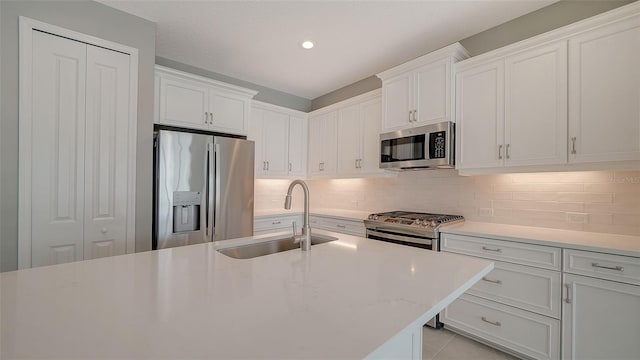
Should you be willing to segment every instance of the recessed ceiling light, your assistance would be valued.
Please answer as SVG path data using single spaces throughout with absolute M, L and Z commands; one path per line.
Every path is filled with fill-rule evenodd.
M 310 41 L 305 41 L 302 43 L 302 47 L 305 49 L 310 49 L 314 47 L 314 43 Z

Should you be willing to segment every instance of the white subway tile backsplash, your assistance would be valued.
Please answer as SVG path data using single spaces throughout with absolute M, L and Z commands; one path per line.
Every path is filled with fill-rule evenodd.
M 312 208 L 333 208 L 374 212 L 397 210 L 408 210 L 460 214 L 470 220 L 529 226 L 635 235 L 640 235 L 640 171 L 602 171 L 559 173 L 505 174 L 466 177 L 458 176 L 454 170 L 402 172 L 395 178 L 379 178 L 332 180 L 309 180 Z M 262 180 L 256 180 L 256 210 L 281 207 L 289 180 Z M 567 213 L 586 213 L 587 223 L 575 223 L 567 221 Z M 294 208 L 302 209 L 302 194 L 294 193 Z M 489 208 L 494 216 L 485 216 Z M 479 216 L 482 207 L 484 216 Z

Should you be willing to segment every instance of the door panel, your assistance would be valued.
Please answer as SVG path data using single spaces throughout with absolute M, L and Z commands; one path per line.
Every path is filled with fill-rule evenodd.
M 361 171 L 369 173 L 374 172 L 380 172 L 379 164 L 380 160 L 380 136 L 381 114 L 381 99 L 375 99 L 361 104 L 360 108 L 362 139 L 362 152 Z
M 304 176 L 306 168 L 307 142 L 307 131 L 306 120 L 301 118 L 295 118 L 291 117 L 289 123 L 289 160 L 290 166 L 289 171 L 289 175 L 298 176 Z
M 182 127 L 201 129 L 208 129 L 206 112 L 208 111 L 208 91 L 207 87 L 200 83 L 183 79 L 176 80 L 167 76 L 162 76 L 160 87 L 160 123 Z
M 544 164 L 565 164 L 567 159 L 567 43 L 563 41 L 556 44 L 534 49 L 505 59 L 505 147 L 505 165 L 518 166 Z
M 266 110 L 265 109 L 263 117 L 263 127 L 265 150 L 265 156 L 267 172 L 268 176 L 286 176 L 288 173 L 288 149 L 289 127 L 289 115 Z
M 570 138 L 575 138 L 575 148 L 571 143 L 569 161 L 575 163 L 609 161 L 640 160 L 640 83 L 640 17 L 636 16 L 615 25 L 596 29 L 575 37 L 569 41 L 569 50 Z
M 383 91 L 384 106 L 383 104 L 384 118 L 383 131 L 387 131 L 410 127 L 409 116 L 409 111 L 412 105 L 411 96 L 413 96 L 411 89 L 412 83 L 411 78 L 411 74 L 408 73 L 384 82 Z
M 417 125 L 426 125 L 451 120 L 451 97 L 450 60 L 446 59 L 436 63 L 431 64 L 415 70 L 415 79 L 416 83 L 415 88 L 416 93 L 415 98 L 416 103 L 415 107 L 416 111 Z
M 33 31 L 33 93 L 32 108 L 33 122 L 31 151 L 32 149 L 32 267 L 79 260 L 83 259 L 83 228 L 85 149 L 85 88 L 86 66 L 86 44 L 40 32 Z
M 457 169 L 496 167 L 503 166 L 504 151 L 500 152 L 500 147 L 503 143 L 504 120 L 504 65 L 502 60 L 489 64 L 463 71 L 457 74 L 456 100 L 456 117 L 458 138 L 457 143 Z
M 359 112 L 359 105 L 354 105 L 340 110 L 337 123 L 338 151 L 338 157 L 337 170 L 342 174 L 351 174 L 359 172 L 357 165 L 361 157 L 361 128 Z
M 246 99 L 239 97 L 235 97 L 231 95 L 215 92 L 217 91 L 209 90 L 209 110 L 213 115 L 213 123 L 211 126 L 212 129 L 226 133 L 239 134 L 243 135 L 246 134 L 248 117 L 245 113 L 245 103 Z
M 87 45 L 87 81 L 85 159 L 85 200 L 84 259 L 126 254 L 127 205 L 128 199 L 127 189 L 129 152 L 133 150 L 128 148 L 129 128 L 129 90 L 130 78 L 129 55 L 93 46 Z

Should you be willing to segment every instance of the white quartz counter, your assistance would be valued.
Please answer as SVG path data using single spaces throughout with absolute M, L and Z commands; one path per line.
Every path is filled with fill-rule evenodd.
M 25 270 L 0 274 L 1 288 L 1 358 L 244 358 L 363 358 L 408 327 L 421 325 L 469 288 L 493 268 L 493 263 L 480 259 L 429 251 L 340 234 L 317 231 L 339 237 L 338 241 L 313 246 L 310 252 L 295 250 L 244 260 L 230 258 L 216 251 L 216 247 L 268 239 L 273 235 L 232 240 L 216 245 L 210 243 Z
M 630 256 L 640 257 L 640 236 L 634 236 L 587 232 L 512 225 L 466 221 L 462 223 L 443 226 L 439 230 L 444 233 L 484 237 L 512 241 L 574 249 L 591 251 Z

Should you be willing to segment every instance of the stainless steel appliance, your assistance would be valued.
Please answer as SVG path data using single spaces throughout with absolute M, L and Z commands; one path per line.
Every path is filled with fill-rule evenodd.
M 380 135 L 381 151 L 380 168 L 391 170 L 413 170 L 443 168 L 453 168 L 455 159 L 454 152 L 454 140 L 455 136 L 454 132 L 455 128 L 453 122 L 443 122 L 439 123 L 427 125 L 419 127 L 382 134 Z
M 449 215 L 425 213 L 406 211 L 393 211 L 387 212 L 370 214 L 364 221 L 366 232 L 366 237 L 372 239 L 400 244 L 435 251 L 439 251 L 439 234 L 438 229 L 441 225 L 465 221 L 463 217 L 458 215 Z M 442 326 L 438 315 L 426 323 L 431 327 L 438 328 Z
M 241 139 L 170 130 L 159 130 L 155 137 L 154 170 L 154 218 L 153 249 L 158 249 L 249 236 L 253 234 L 254 176 L 254 142 Z

